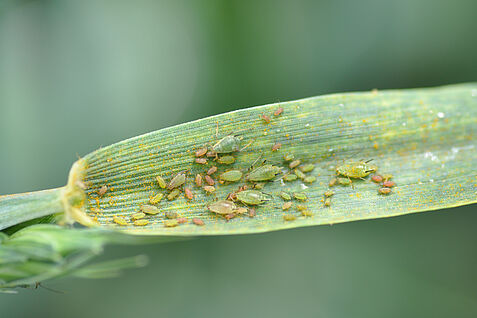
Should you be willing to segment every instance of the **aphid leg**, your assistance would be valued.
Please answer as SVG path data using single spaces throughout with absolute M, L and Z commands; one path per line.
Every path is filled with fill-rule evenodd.
M 249 170 L 251 170 L 259 159 L 263 156 L 262 155 L 261 153 L 258 158 L 253 162 L 249 168 Z
M 365 163 L 368 163 L 374 160 L 372 159 L 368 159 L 370 160 L 365 161 Z M 363 158 L 363 160 L 364 160 L 364 159 Z
M 215 135 L 217 139 L 218 137 L 219 127 L 219 123 L 217 120 L 216 125 L 216 132 Z
M 351 185 L 353 190 L 355 190 L 354 184 L 353 183 L 349 176 L 347 176 L 348 179 Z

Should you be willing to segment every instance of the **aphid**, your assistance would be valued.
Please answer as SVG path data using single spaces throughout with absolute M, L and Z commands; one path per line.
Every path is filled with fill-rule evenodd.
M 181 191 L 179 189 L 175 189 L 173 190 L 167 195 L 167 199 L 170 201 L 174 200 L 176 198 L 180 195 Z
M 202 185 L 202 176 L 199 174 L 197 174 L 195 178 L 195 182 L 198 187 L 201 187 Z
M 284 156 L 284 160 L 288 162 L 289 161 L 293 161 L 295 158 L 294 154 L 285 154 Z
M 208 162 L 206 158 L 196 158 L 195 161 L 196 163 L 205 165 Z
M 204 178 L 206 182 L 209 186 L 211 186 L 215 185 L 215 181 L 208 175 L 205 175 Z
M 168 219 L 175 219 L 179 216 L 178 215 L 176 212 L 168 211 L 166 212 L 165 213 L 165 217 Z
M 166 183 L 162 177 L 160 176 L 156 176 L 155 178 L 158 184 L 161 188 L 166 188 Z
M 376 183 L 379 183 L 383 181 L 383 177 L 380 175 L 373 175 L 371 178 L 372 181 Z
M 152 204 L 158 204 L 162 199 L 164 195 L 161 193 L 159 193 L 154 196 L 150 198 L 149 202 Z
M 327 207 L 331 206 L 331 199 L 330 198 L 326 198 L 324 201 L 324 206 L 328 206 Z
M 252 170 L 247 176 L 246 179 L 250 181 L 256 182 L 257 181 L 267 181 L 273 179 L 277 174 L 281 173 L 281 171 L 279 167 L 271 165 L 272 164 L 266 164 Z
M 146 216 L 145 213 L 141 212 L 137 212 L 139 213 L 134 213 L 131 217 L 132 220 L 138 220 L 144 218 Z
M 153 215 L 160 213 L 159 212 L 161 211 L 156 206 L 145 204 L 144 204 L 140 206 L 141 213 L 142 212 L 146 214 Z
M 383 174 L 383 179 L 386 180 L 384 181 L 389 180 L 393 178 L 393 175 L 391 174 Z
M 306 176 L 303 172 L 298 169 L 294 169 L 295 176 L 296 174 L 297 176 L 297 177 L 303 180 L 307 177 Z
M 144 226 L 148 224 L 149 222 L 148 220 L 144 219 L 140 219 L 133 222 L 135 223 L 132 223 L 136 226 Z
M 207 147 L 203 147 L 196 151 L 195 155 L 196 157 L 200 157 L 204 156 L 207 152 L 208 148 L 207 150 Z
M 258 183 L 257 183 L 253 185 L 253 189 L 260 190 L 264 188 L 265 184 L 266 183 L 260 182 Z
M 312 217 L 313 215 L 313 214 L 310 210 L 306 209 L 305 209 L 301 211 L 302 216 L 308 217 Z
M 256 210 L 254 208 L 250 208 L 249 211 L 249 216 L 250 218 L 254 218 L 256 215 Z
M 314 183 L 312 182 L 316 181 L 316 177 L 312 176 L 307 176 L 309 177 L 305 177 L 303 181 L 306 183 Z
M 347 186 L 351 184 L 351 180 L 347 178 L 344 178 L 340 177 L 338 178 L 337 179 L 338 183 L 341 185 Z
M 189 188 L 184 188 L 185 193 L 185 197 L 189 200 L 191 200 L 195 197 L 194 196 L 192 192 Z
M 128 225 L 128 223 L 124 218 L 115 216 L 113 218 L 114 223 L 115 223 L 122 226 Z
M 182 218 L 177 218 L 178 223 L 181 224 L 186 223 L 187 222 L 187 218 L 181 217 Z
M 167 219 L 169 220 L 164 220 L 164 222 L 163 222 L 165 227 L 175 227 L 179 225 L 179 223 L 177 219 Z
M 296 216 L 289 214 L 286 215 L 284 215 L 283 218 L 285 221 L 292 221 L 296 220 Z
M 227 221 L 231 220 L 232 219 L 236 216 L 234 213 L 229 213 L 231 214 L 227 214 L 224 216 Z
M 308 199 L 306 195 L 304 193 L 298 192 L 294 192 L 296 193 L 293 193 L 294 198 L 301 201 L 306 201 Z
M 219 157 L 217 160 L 218 163 L 223 164 L 228 164 L 226 165 L 233 164 L 235 161 L 235 157 L 234 157 L 231 155 L 225 155 L 227 156 Z
M 104 185 L 98 190 L 98 194 L 101 198 L 108 190 L 108 186 Z
M 306 164 L 302 166 L 301 165 L 299 169 L 303 172 L 305 173 L 312 172 L 310 171 L 314 170 L 315 166 L 312 164 Z
M 301 160 L 297 159 L 298 160 L 292 160 L 294 161 L 290 162 L 289 167 L 290 169 L 294 169 L 295 168 L 301 164 Z
M 216 143 L 216 144 L 212 146 L 213 151 L 217 154 L 230 153 L 235 152 L 240 150 L 241 138 L 233 135 L 228 135 L 223 138 Z
M 381 194 L 386 195 L 391 193 L 391 188 L 384 187 L 386 188 L 381 188 L 378 190 L 379 194 Z
M 281 193 L 280 191 L 280 195 L 282 199 L 286 201 L 289 201 L 293 198 L 286 192 L 282 191 Z
M 263 121 L 267 124 L 271 122 L 271 120 L 270 116 L 263 114 L 261 114 L 260 117 Z
M 289 182 L 297 180 L 297 176 L 295 174 L 291 173 L 286 175 L 283 178 L 284 181 Z
M 282 209 L 285 210 L 287 210 L 294 204 L 290 201 L 285 202 L 282 206 Z
M 186 179 L 186 172 L 180 172 L 174 176 L 171 180 L 167 187 L 168 190 L 172 190 L 179 187 L 185 183 Z
M 296 207 L 296 208 L 298 211 L 302 211 L 307 209 L 307 206 L 303 204 L 298 204 Z
M 252 205 L 258 205 L 263 203 L 271 199 L 268 196 L 261 192 L 256 190 L 246 190 L 238 193 L 237 194 L 237 200 L 245 204 Z
M 329 182 L 329 187 L 331 187 L 335 186 L 338 180 L 336 179 L 338 178 L 332 178 Z
M 349 161 L 337 167 L 336 170 L 337 174 L 350 178 L 363 178 L 367 176 L 371 173 L 377 171 L 377 166 L 370 164 L 369 165 L 369 161 Z
M 218 214 L 225 215 L 234 213 L 234 212 L 237 208 L 234 202 L 227 200 L 221 200 L 212 203 L 208 205 L 208 209 L 212 212 Z
M 334 191 L 330 190 L 328 190 L 324 192 L 325 197 L 330 197 L 334 195 Z
M 284 109 L 281 107 L 280 107 L 274 112 L 274 116 L 279 116 L 283 113 Z
M 389 188 L 393 187 L 395 186 L 395 182 L 387 180 L 383 182 L 383 186 Z
M 236 214 L 243 214 L 247 212 L 248 210 L 247 208 L 243 207 L 239 207 L 233 212 Z
M 208 193 L 210 193 L 215 192 L 216 188 L 212 186 L 204 186 L 203 189 L 205 191 Z
M 217 157 L 217 153 L 214 151 L 208 151 L 206 154 L 206 156 L 210 158 L 215 157 Z
M 274 144 L 271 149 L 272 151 L 276 151 L 280 149 L 282 145 L 282 144 L 277 142 L 277 143 Z
M 196 225 L 201 226 L 205 225 L 205 224 L 203 220 L 197 218 L 193 218 L 192 222 Z
M 217 171 L 217 167 L 216 166 L 212 166 L 207 172 L 207 175 L 211 175 L 215 173 Z

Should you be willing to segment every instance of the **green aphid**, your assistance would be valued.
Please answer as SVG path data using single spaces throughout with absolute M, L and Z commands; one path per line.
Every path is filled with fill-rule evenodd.
M 168 211 L 166 212 L 165 213 L 165 217 L 168 219 L 174 219 L 178 218 L 178 214 L 176 212 Z
M 123 226 L 128 225 L 128 223 L 124 218 L 115 216 L 114 215 L 113 220 L 114 222 L 119 225 Z
M 297 210 L 300 211 L 306 210 L 309 208 L 305 205 L 303 204 L 298 204 L 296 207 Z
M 164 223 L 165 227 L 175 227 L 179 225 L 179 221 L 176 219 L 166 219 L 168 220 L 164 220 Z
M 269 196 L 259 191 L 255 190 L 246 190 L 244 191 L 238 192 L 236 195 L 238 200 L 243 203 L 249 205 L 258 205 L 263 203 L 266 201 L 270 200 Z
M 369 160 L 367 161 L 348 161 L 342 165 L 338 166 L 336 169 L 337 174 L 350 178 L 363 178 L 367 176 L 371 173 L 377 171 L 377 166 L 375 165 L 369 164 Z
M 228 135 L 223 138 L 216 143 L 216 144 L 212 146 L 212 150 L 218 154 L 226 153 L 230 153 L 240 151 L 240 146 L 242 138 L 232 135 Z
M 240 170 L 230 170 L 221 174 L 219 177 L 220 180 L 230 182 L 236 182 L 240 180 L 242 178 L 243 174 Z
M 289 182 L 297 180 L 298 177 L 295 174 L 291 173 L 286 175 L 283 178 L 284 181 Z
M 298 192 L 294 192 L 296 193 L 293 193 L 294 198 L 300 201 L 306 201 L 308 199 L 306 195 L 304 193 Z
M 161 211 L 156 206 L 145 204 L 144 204 L 140 206 L 141 213 L 142 212 L 146 214 L 153 215 L 160 213 L 159 212 Z
M 184 171 L 185 172 L 180 172 L 174 176 L 170 182 L 167 187 L 168 190 L 172 190 L 179 187 L 185 183 L 186 179 L 186 172 Z
M 161 193 L 159 193 L 154 196 L 150 198 L 149 202 L 152 204 L 158 204 L 162 199 L 164 195 Z
M 313 216 L 313 212 L 307 209 L 301 211 L 302 216 L 308 217 L 312 217 Z
M 325 197 L 330 197 L 334 195 L 334 191 L 330 190 L 328 190 L 324 192 Z
M 286 192 L 282 191 L 281 193 L 280 191 L 280 195 L 282 199 L 286 201 L 290 201 L 292 198 L 290 194 Z
M 289 161 L 293 161 L 295 158 L 294 154 L 285 154 L 284 157 L 284 161 L 288 162 Z
M 257 183 L 252 187 L 255 189 L 260 190 L 264 188 L 265 184 L 266 183 L 260 182 L 258 183 Z
M 283 216 L 283 219 L 286 221 L 292 221 L 296 220 L 296 216 L 289 214 L 287 214 Z
M 157 182 L 161 188 L 165 188 L 166 187 L 166 183 L 162 177 L 160 176 L 156 176 L 155 178 Z
M 225 155 L 227 156 L 219 157 L 217 160 L 218 163 L 223 164 L 229 165 L 234 163 L 236 158 L 231 155 Z
M 297 177 L 303 180 L 307 177 L 306 176 L 303 172 L 298 169 L 294 169 L 294 173 L 298 176 Z
M 325 199 L 324 202 L 324 206 L 328 207 L 331 206 L 331 200 L 329 197 Z
M 303 181 L 306 183 L 314 183 L 312 182 L 316 181 L 316 177 L 312 176 L 307 176 L 309 177 L 305 177 Z
M 297 167 L 301 164 L 301 160 L 297 159 L 298 160 L 293 160 L 289 165 L 290 169 L 293 169 Z
M 233 214 L 235 210 L 237 210 L 235 203 L 229 200 L 221 200 L 212 203 L 208 205 L 208 209 L 212 212 L 217 214 L 224 215 Z
M 351 184 L 351 180 L 348 178 L 344 178 L 340 177 L 338 178 L 337 179 L 337 180 L 340 185 L 349 186 Z
M 144 219 L 140 219 L 133 222 L 135 223 L 132 223 L 136 226 L 146 226 L 149 222 L 148 220 Z
M 139 213 L 134 213 L 131 217 L 132 220 L 135 221 L 133 220 L 138 220 L 143 218 L 147 215 L 146 214 L 142 212 L 137 212 Z
M 312 164 L 306 164 L 302 166 L 301 165 L 299 169 L 303 172 L 305 173 L 310 172 L 316 167 Z
M 258 181 L 267 181 L 273 179 L 277 174 L 281 173 L 281 171 L 279 167 L 271 165 L 272 164 L 266 164 L 252 170 L 247 176 L 247 180 L 255 182 Z
M 179 189 L 175 189 L 173 190 L 167 195 L 167 199 L 170 201 L 174 200 L 176 198 L 180 195 L 181 191 Z

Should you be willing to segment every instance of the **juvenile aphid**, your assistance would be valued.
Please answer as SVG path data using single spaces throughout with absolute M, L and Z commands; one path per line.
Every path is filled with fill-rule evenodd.
M 107 192 L 109 188 L 107 187 L 109 186 L 103 185 L 98 191 L 98 195 L 101 197 Z
M 232 213 L 228 214 L 227 214 L 223 217 L 228 221 L 232 219 L 235 218 L 236 214 Z
M 162 199 L 164 195 L 161 193 L 159 193 L 154 196 L 150 198 L 149 203 L 155 205 L 153 204 L 158 204 Z
M 187 218 L 181 217 L 182 218 L 177 218 L 178 223 L 181 224 L 186 223 L 187 222 Z
M 247 176 L 246 179 L 249 181 L 255 182 L 260 181 L 267 181 L 273 179 L 277 174 L 281 173 L 281 171 L 279 167 L 270 164 L 266 164 L 252 170 Z
M 283 113 L 284 109 L 281 107 L 280 107 L 274 112 L 274 116 L 279 116 Z
M 306 205 L 302 204 L 297 204 L 296 208 L 298 211 L 302 211 L 308 209 L 308 207 Z
M 278 143 L 276 143 L 273 145 L 271 150 L 273 151 L 277 151 L 281 148 L 282 144 L 277 142 Z
M 296 220 L 296 216 L 289 214 L 283 216 L 284 221 L 292 221 Z
M 168 219 L 175 219 L 179 216 L 178 215 L 176 212 L 168 211 L 166 212 L 165 213 L 165 217 Z
M 162 177 L 160 176 L 156 176 L 155 178 L 158 184 L 161 188 L 166 188 L 166 183 Z
M 281 198 L 286 201 L 290 201 L 292 198 L 287 192 L 281 191 L 280 194 Z
M 270 200 L 269 196 L 259 191 L 255 190 L 246 190 L 244 191 L 238 192 L 236 195 L 238 200 L 243 203 L 249 205 L 258 205 L 263 203 L 266 201 Z
M 195 178 L 195 182 L 198 187 L 201 187 L 202 185 L 202 176 L 199 174 L 197 174 Z
M 229 153 L 236 152 L 240 150 L 241 138 L 233 135 L 228 135 L 223 138 L 216 143 L 216 144 L 212 146 L 212 150 L 217 154 Z
M 266 124 L 268 124 L 272 121 L 271 120 L 270 116 L 263 114 L 261 114 L 260 117 Z
M 147 215 L 146 214 L 142 212 L 137 212 L 139 213 L 134 213 L 131 217 L 132 220 L 135 221 L 133 220 L 138 220 L 143 218 Z
M 285 154 L 284 157 L 284 161 L 288 162 L 289 161 L 293 161 L 295 158 L 294 154 Z
M 171 180 L 167 187 L 168 190 L 172 190 L 181 186 L 185 183 L 186 179 L 186 172 L 180 172 L 174 176 Z
M 337 181 L 340 185 L 349 186 L 351 184 L 351 180 L 349 178 L 345 178 L 339 177 L 338 179 L 337 177 Z
M 371 178 L 372 181 L 376 183 L 381 183 L 383 181 L 383 177 L 380 175 L 373 175 Z
M 145 226 L 150 223 L 149 222 L 149 221 L 145 219 L 141 219 L 134 221 L 133 225 L 134 224 L 136 226 Z
M 324 206 L 328 207 L 331 206 L 331 199 L 329 198 L 325 198 L 324 202 Z
M 215 181 L 208 175 L 205 175 L 204 178 L 206 182 L 209 186 L 211 186 L 215 185 Z
M 371 173 L 377 171 L 377 166 L 375 165 L 369 164 L 369 161 L 354 161 L 350 160 L 339 166 L 336 169 L 337 174 L 350 178 L 363 178 L 367 176 Z
M 211 193 L 215 192 L 216 188 L 213 186 L 205 186 L 204 185 L 203 190 L 210 194 Z
M 312 164 L 306 164 L 304 165 L 299 167 L 300 170 L 305 173 L 312 172 L 310 171 L 314 170 L 315 166 Z
M 383 178 L 385 181 L 389 180 L 393 178 L 393 175 L 391 174 L 383 174 Z
M 204 156 L 207 152 L 208 148 L 207 150 L 207 147 L 203 147 L 196 151 L 195 155 L 196 157 L 200 157 Z
M 303 180 L 307 177 L 306 176 L 303 172 L 298 169 L 294 169 L 294 171 L 295 175 L 302 180 Z
M 206 158 L 196 158 L 195 161 L 196 163 L 205 165 L 208 162 Z
M 176 188 L 177 189 L 172 190 L 167 196 L 167 198 L 170 202 L 171 201 L 175 199 L 179 196 L 181 192 L 180 190 Z
M 329 182 L 329 187 L 331 187 L 335 186 L 338 181 L 337 178 L 332 178 Z
M 141 213 L 142 212 L 146 214 L 153 215 L 155 215 L 157 214 L 161 211 L 156 206 L 145 204 L 144 204 L 140 206 Z
M 212 158 L 217 157 L 217 153 L 214 151 L 209 151 L 206 153 L 206 157 Z
M 221 200 L 212 203 L 208 205 L 208 209 L 212 212 L 218 214 L 225 215 L 234 213 L 234 211 L 238 209 L 237 208 L 234 202 L 227 200 Z
M 248 210 L 248 209 L 244 207 L 239 207 L 233 212 L 236 214 L 243 214 L 249 211 Z
M 179 225 L 179 223 L 177 219 L 167 219 L 169 220 L 164 220 L 164 222 L 163 222 L 165 227 L 175 227 Z
M 391 193 L 391 188 L 385 187 L 383 188 L 381 188 L 378 190 L 379 194 L 386 195 Z
M 324 192 L 325 197 L 330 197 L 334 195 L 334 191 L 330 190 L 328 190 Z
M 260 190 L 264 188 L 265 184 L 266 183 L 260 182 L 255 184 L 254 184 L 253 188 L 257 190 Z
M 207 172 L 207 175 L 211 175 L 215 173 L 217 171 L 217 167 L 216 166 L 212 166 Z
M 306 195 L 304 193 L 298 192 L 294 192 L 296 193 L 293 193 L 294 198 L 300 201 L 306 201 L 308 199 Z
M 193 200 L 194 196 L 192 192 L 189 188 L 184 188 L 185 196 L 188 200 Z
M 286 175 L 283 178 L 284 181 L 289 182 L 297 180 L 298 177 L 295 174 L 291 173 Z
M 236 158 L 231 155 L 224 155 L 226 156 L 219 157 L 217 160 L 218 163 L 223 164 L 229 165 L 234 163 Z
M 250 208 L 249 211 L 249 216 L 250 218 L 254 218 L 256 215 L 256 210 L 254 208 Z
M 298 160 L 292 160 L 294 161 L 290 162 L 289 167 L 291 169 L 293 169 L 297 167 L 301 164 L 301 160 L 297 159 Z
M 128 223 L 124 218 L 115 216 L 113 218 L 114 223 L 115 223 L 122 226 L 128 225 Z
M 282 209 L 285 210 L 286 210 L 290 209 L 293 204 L 291 201 L 289 201 L 285 202 L 282 206 Z
M 383 186 L 389 188 L 393 187 L 395 186 L 395 182 L 387 180 L 383 182 Z
M 193 218 L 192 222 L 196 225 L 200 226 L 204 226 L 205 224 L 203 220 L 197 218 Z
M 307 217 L 312 217 L 313 215 L 313 214 L 310 210 L 306 209 L 305 209 L 301 211 L 302 216 Z
M 312 176 L 307 176 L 309 177 L 306 177 L 302 180 L 306 183 L 310 183 L 310 184 L 314 182 L 315 180 L 316 182 L 316 177 Z

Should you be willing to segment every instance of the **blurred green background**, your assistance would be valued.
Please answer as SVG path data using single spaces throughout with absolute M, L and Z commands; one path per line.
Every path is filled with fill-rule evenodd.
M 183 122 L 243 107 L 343 91 L 432 86 L 477 80 L 477 1 L 400 0 L 324 1 L 212 1 L 153 1 L 59 0 L 55 1 L 0 1 L 0 193 L 5 194 L 59 187 L 65 184 L 69 168 L 78 156 L 123 139 Z M 94 280 L 59 279 L 45 285 L 66 292 L 60 295 L 43 290 L 25 290 L 19 295 L 0 295 L 1 317 L 318 317 L 477 317 L 477 218 L 476 205 L 396 218 L 292 230 L 259 235 L 206 238 L 158 245 L 108 248 L 107 257 L 147 254 L 152 259 L 149 267 L 130 271 L 119 279 Z

